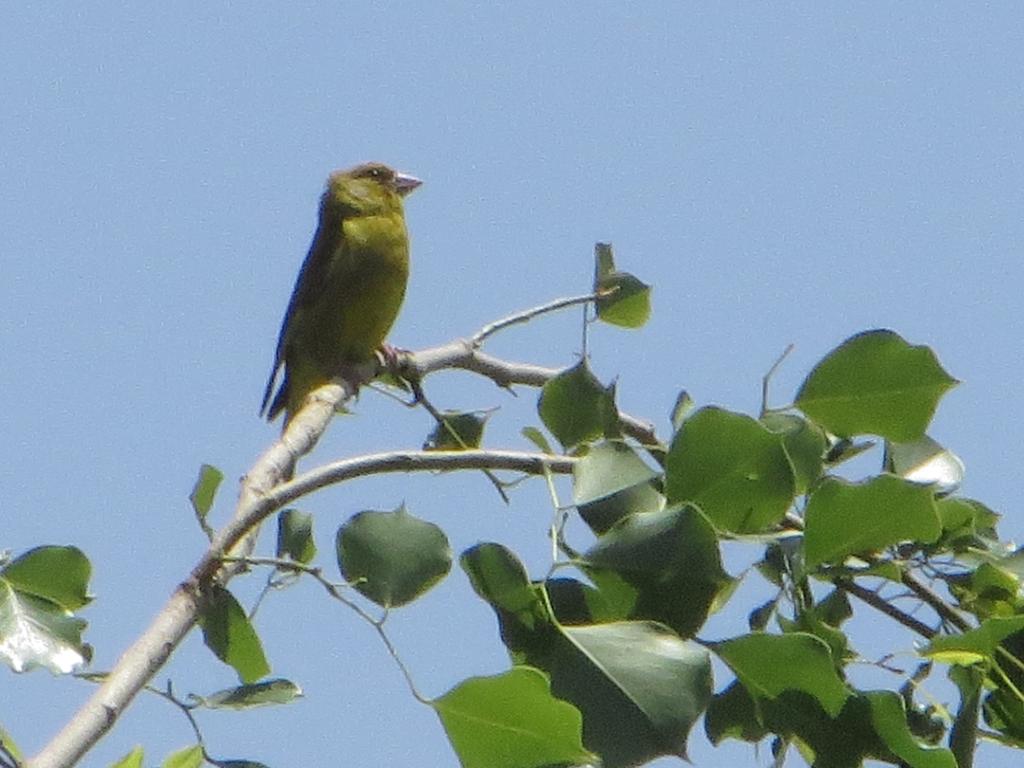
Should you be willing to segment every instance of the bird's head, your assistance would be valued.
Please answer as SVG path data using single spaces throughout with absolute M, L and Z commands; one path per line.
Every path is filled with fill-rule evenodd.
M 329 178 L 324 197 L 324 205 L 348 213 L 368 215 L 386 212 L 401 208 L 401 199 L 423 183 L 420 179 L 399 172 L 381 163 L 372 162 L 360 165 L 348 170 L 334 172 Z

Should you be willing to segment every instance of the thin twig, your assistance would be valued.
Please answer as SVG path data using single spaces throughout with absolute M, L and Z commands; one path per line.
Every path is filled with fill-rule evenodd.
M 145 690 L 158 696 L 169 702 L 180 710 L 184 715 L 188 721 L 195 735 L 197 743 L 205 751 L 204 740 L 200 729 L 192 711 L 195 707 L 180 700 L 174 695 L 172 684 L 168 679 L 166 690 L 162 690 L 153 686 L 147 685 Z
M 589 360 L 589 328 L 592 321 L 589 315 L 589 305 L 585 303 L 582 307 L 581 340 L 581 357 L 585 360 Z
M 327 385 L 293 418 L 283 437 L 266 452 L 246 478 L 233 518 L 217 533 L 210 547 L 172 594 L 153 621 L 122 656 L 101 685 L 48 745 L 27 763 L 27 768 L 61 768 L 77 763 L 114 724 L 130 702 L 163 665 L 195 625 L 200 614 L 202 587 L 216 581 L 226 584 L 242 564 L 224 562 L 224 558 L 233 552 L 266 518 L 291 501 L 327 485 L 369 475 L 384 473 L 490 468 L 540 474 L 546 471 L 565 473 L 572 470 L 573 458 L 533 453 L 481 451 L 449 452 L 400 452 L 362 456 L 327 465 L 283 483 L 272 485 L 272 478 L 279 480 L 292 470 L 296 457 L 307 453 L 318 440 L 344 390 L 336 385 Z
M 765 416 L 768 412 L 768 392 L 770 380 L 773 377 L 777 370 L 794 348 L 794 344 L 790 342 L 762 378 L 761 417 Z
M 910 616 L 884 599 L 876 592 L 868 589 L 858 584 L 851 579 L 834 579 L 836 587 L 858 598 L 870 606 L 881 612 L 925 638 L 932 639 L 938 633 L 928 625 Z
M 545 472 L 545 478 L 546 484 L 553 509 L 553 514 L 549 534 L 551 539 L 552 553 L 552 563 L 557 563 L 559 551 L 563 541 L 563 532 L 566 516 L 559 499 L 553 476 L 550 472 Z
M 972 629 L 970 623 L 951 607 L 938 595 L 919 581 L 909 572 L 901 571 L 901 582 L 906 586 L 920 599 L 931 607 L 940 617 L 944 621 L 952 625 L 962 632 L 966 632 Z
M 457 369 L 479 374 L 489 379 L 500 387 L 507 389 L 517 385 L 541 388 L 564 369 L 551 368 L 497 358 L 474 348 L 469 342 L 461 341 L 418 351 L 405 359 L 405 370 L 402 374 L 404 378 L 415 380 L 435 371 Z M 636 440 L 648 451 L 664 450 L 652 424 L 620 411 L 619 420 L 624 434 Z
M 384 624 L 388 615 L 386 611 L 379 619 L 374 617 L 354 601 L 346 597 L 340 590 L 351 585 L 333 582 L 324 577 L 322 569 L 317 566 L 310 566 L 290 560 L 264 557 L 246 557 L 237 559 L 247 565 L 269 565 L 281 570 L 290 570 L 308 575 L 321 584 L 331 597 L 353 611 L 363 620 L 374 628 L 392 659 L 396 664 L 404 678 L 412 696 L 419 702 L 429 705 L 431 700 L 422 695 L 416 686 L 410 671 L 400 657 L 394 645 L 384 629 Z
M 474 347 L 478 347 L 488 338 L 497 332 L 512 325 L 526 322 L 537 316 L 580 304 L 587 304 L 594 301 L 598 298 L 598 294 L 591 294 L 560 298 L 539 306 L 518 312 L 483 326 L 478 332 L 471 337 L 469 343 Z

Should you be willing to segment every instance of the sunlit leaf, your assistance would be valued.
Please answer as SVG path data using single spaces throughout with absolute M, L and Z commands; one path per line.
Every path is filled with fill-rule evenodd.
M 927 487 L 914 484 L 890 475 L 882 475 L 860 483 L 850 483 L 837 478 L 827 478 L 818 485 L 811 494 L 805 513 L 805 563 L 809 569 L 823 563 L 841 563 L 848 555 L 876 551 L 904 541 L 933 542 L 942 533 L 932 491 Z
M 499 676 L 471 678 L 431 703 L 438 715 L 463 768 L 534 768 L 552 765 L 578 765 L 594 762 L 594 757 L 581 744 L 582 719 L 579 711 L 570 704 L 552 696 L 547 676 L 535 669 L 519 666 Z
M 907 442 L 922 438 L 941 396 L 958 383 L 940 365 L 933 351 L 925 346 L 912 346 L 897 334 L 888 330 L 874 330 L 853 336 L 826 356 L 812 371 L 802 385 L 795 402 L 802 411 L 830 432 L 845 437 L 861 434 L 876 434 L 891 440 Z
M 1005 618 L 996 617 L 985 620 L 979 627 L 957 635 L 948 635 L 935 638 L 920 652 L 924 656 L 944 663 L 968 665 L 986 661 L 994 661 L 994 656 L 998 647 L 1005 639 L 1018 632 L 1024 630 L 1024 615 Z
M 926 435 L 916 440 L 904 443 L 886 442 L 886 470 L 907 480 L 918 483 L 932 485 L 936 493 L 947 494 L 955 492 L 961 486 L 966 468 L 960 458 Z
M 600 383 L 584 360 L 576 365 L 558 374 L 546 383 L 541 392 L 538 405 L 539 415 L 544 424 L 563 446 L 568 448 L 604 436 L 618 436 L 618 416 L 614 395 L 614 385 L 606 387 Z
M 833 717 L 838 715 L 851 692 L 837 674 L 829 648 L 822 640 L 810 634 L 796 633 L 781 635 L 751 633 L 727 641 L 714 644 L 713 649 L 732 670 L 743 684 L 755 697 L 774 698 L 786 691 L 800 691 L 811 696 Z
M 781 520 L 795 496 L 793 471 L 780 437 L 750 417 L 713 407 L 705 407 L 690 416 L 673 439 L 666 461 L 666 492 L 670 502 L 691 502 L 699 506 L 717 528 L 739 533 L 754 533 L 762 531 Z
M 137 746 L 121 759 L 108 768 L 143 768 L 144 751 L 141 746 Z
M 263 652 L 262 645 L 256 632 L 244 610 L 231 593 L 223 587 L 213 585 L 205 597 L 199 619 L 205 644 L 219 659 L 234 668 L 243 683 L 252 683 L 270 672 L 270 667 Z
M 41 547 L 30 551 L 10 562 L 0 572 L 0 659 L 18 673 L 42 666 L 55 674 L 67 674 L 77 671 L 88 662 L 91 656 L 91 648 L 82 642 L 81 635 L 86 625 L 85 621 L 74 616 L 68 607 L 79 607 L 88 602 L 87 587 L 90 568 L 88 561 L 80 551 L 72 547 Z
M 631 274 L 616 270 L 610 244 L 597 243 L 595 247 L 595 274 L 594 291 L 598 296 L 596 303 L 597 315 L 599 319 L 610 324 L 628 328 L 637 328 L 643 326 L 649 318 L 651 310 L 650 303 L 650 287 Z
M 91 575 L 91 564 L 83 552 L 76 547 L 64 546 L 42 546 L 29 550 L 0 569 L 0 579 L 19 592 L 41 598 L 69 611 L 83 607 L 91 601 L 88 591 L 88 582 Z
M 23 755 L 11 736 L 4 727 L 0 724 L 0 744 L 7 753 L 11 757 L 18 761 L 23 760 Z M 130 765 L 128 768 L 132 768 Z
M 200 468 L 199 474 L 189 497 L 193 510 L 203 529 L 209 532 L 206 519 L 214 501 L 217 490 L 223 479 L 223 473 L 217 468 L 208 464 L 203 464 Z
M 166 758 L 162 764 L 162 768 L 199 768 L 204 765 L 205 759 L 201 745 L 194 745 L 173 753 Z

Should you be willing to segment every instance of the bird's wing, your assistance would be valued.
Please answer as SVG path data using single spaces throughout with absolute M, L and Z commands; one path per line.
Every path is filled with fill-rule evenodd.
M 272 420 L 283 405 L 286 399 L 283 382 L 272 402 L 271 397 L 278 374 L 285 361 L 285 353 L 292 335 L 301 324 L 303 312 L 315 299 L 326 278 L 326 274 L 330 266 L 330 248 L 321 224 L 316 232 L 308 253 L 302 265 L 282 323 L 271 373 L 268 380 L 259 412 Z

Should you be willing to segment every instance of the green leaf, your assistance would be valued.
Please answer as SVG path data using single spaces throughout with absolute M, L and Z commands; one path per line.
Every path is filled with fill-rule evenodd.
M 830 716 L 837 717 L 851 692 L 839 677 L 829 648 L 822 640 L 810 634 L 795 633 L 778 636 L 762 633 L 750 633 L 727 641 L 714 644 L 713 649 L 732 670 L 743 684 L 755 697 L 772 699 L 787 691 L 801 691 L 813 697 Z
M 584 745 L 601 755 L 606 767 L 633 765 L 667 754 L 685 757 L 688 733 L 706 707 L 711 695 L 711 669 L 708 651 L 692 641 L 684 641 L 661 625 L 651 622 L 618 622 L 590 626 L 564 627 L 562 631 L 572 646 L 564 647 L 550 670 L 554 695 L 572 701 L 584 714 Z
M 538 409 L 540 417 L 547 428 L 566 449 L 603 436 L 617 436 L 618 413 L 615 405 L 614 386 L 605 387 L 597 380 L 584 359 L 576 365 L 556 375 L 544 385 L 539 398 Z
M 223 473 L 217 468 L 208 464 L 202 464 L 197 479 L 189 496 L 190 501 L 197 519 L 203 529 L 209 533 L 210 529 L 206 522 L 207 515 L 212 507 L 218 487 L 223 479 Z
M 63 546 L 41 546 L 28 551 L 11 562 L 0 571 L 0 580 L 19 592 L 46 600 L 65 610 L 72 611 L 84 606 L 91 601 L 88 591 L 88 583 L 91 573 L 91 564 L 82 551 L 75 547 Z
M 499 676 L 471 678 L 431 703 L 442 723 L 463 768 L 535 768 L 554 765 L 577 765 L 593 762 L 594 757 L 581 745 L 581 715 L 575 707 L 552 696 L 547 676 L 534 668 L 519 666 Z
M 205 759 L 201 745 L 194 745 L 178 751 L 168 756 L 162 764 L 162 768 L 199 768 L 205 763 Z
M 958 602 L 961 608 L 974 614 L 981 620 L 995 616 L 1004 617 L 1010 616 L 1018 612 L 1018 596 L 1020 592 L 1020 577 L 1015 573 L 992 563 L 984 562 L 974 570 L 949 580 L 950 590 Z
M 631 617 L 637 591 L 612 572 L 597 572 L 587 568 L 587 572 L 596 587 L 571 578 L 549 578 L 542 584 L 555 618 L 561 625 L 576 625 L 619 621 Z
M 607 323 L 621 327 L 633 329 L 641 327 L 649 320 L 651 312 L 650 295 L 652 288 L 630 273 L 616 272 L 604 278 L 596 289 L 598 296 L 596 303 L 598 318 Z
M 674 431 L 678 431 L 694 407 L 694 400 L 686 390 L 681 390 L 678 395 L 670 414 L 670 422 Z
M 805 562 L 808 569 L 823 563 L 841 563 L 848 555 L 877 551 L 904 541 L 933 542 L 940 536 L 941 529 L 932 491 L 927 487 L 908 482 L 890 475 L 882 475 L 857 484 L 830 477 L 821 482 L 811 494 L 805 513 Z
M 115 763 L 110 766 L 110 768 L 142 768 L 143 764 L 144 752 L 141 746 L 137 746 Z
M 857 655 L 850 651 L 847 634 L 823 621 L 815 606 L 802 610 L 795 619 L 789 619 L 782 615 L 778 615 L 778 622 L 781 629 L 787 634 L 799 632 L 813 635 L 826 643 L 830 650 L 836 667 L 840 672 L 850 658 Z
M 270 667 L 266 659 L 258 636 L 242 607 L 228 590 L 219 586 L 212 586 L 205 597 L 199 619 L 206 645 L 219 659 L 234 668 L 242 683 L 252 683 L 270 672 Z
M 947 749 L 923 745 L 914 737 L 908 726 L 905 705 L 899 695 L 892 691 L 874 691 L 864 694 L 870 704 L 871 723 L 888 749 L 902 761 L 909 768 L 957 768 L 957 763 L 951 752 Z
M 891 764 L 898 763 L 899 759 L 888 749 L 872 724 L 871 705 L 866 696 L 850 695 L 838 715 L 828 714 L 813 697 L 801 691 L 785 691 L 776 699 L 758 701 L 762 719 L 769 731 L 783 735 L 798 747 L 802 757 L 816 768 L 861 768 L 867 758 Z
M 1024 703 L 1018 695 L 1005 688 L 999 688 L 989 693 L 985 698 L 982 708 L 986 724 L 996 731 L 1018 742 L 1024 741 Z
M 970 768 L 973 764 L 974 753 L 977 746 L 979 711 L 984 676 L 981 669 L 955 666 L 949 669 L 948 677 L 956 685 L 960 695 L 960 705 L 956 713 L 949 735 L 949 746 L 961 768 Z
M 546 588 L 530 584 L 518 560 L 504 548 L 494 544 L 478 546 L 463 555 L 462 565 L 471 576 L 476 591 L 493 605 L 501 623 L 502 638 L 517 661 L 538 667 L 550 675 L 554 695 L 577 706 L 584 715 L 584 745 L 601 756 L 605 768 L 638 764 L 663 754 L 684 755 L 688 732 L 710 698 L 710 662 L 707 652 L 697 644 L 683 640 L 662 625 L 651 622 L 612 622 L 593 625 L 561 625 L 547 610 Z M 607 595 L 602 586 L 600 598 L 586 590 L 574 596 L 553 583 L 550 602 L 558 605 L 557 611 L 570 613 L 569 621 L 590 610 Z M 580 608 L 578 596 L 589 602 Z
M 595 287 L 599 284 L 601 280 L 616 272 L 612 246 L 610 243 L 603 243 L 599 242 L 595 244 L 595 274 L 594 283 Z
M 597 243 L 595 247 L 595 271 L 594 292 L 599 295 L 596 303 L 597 315 L 599 319 L 607 323 L 627 328 L 638 328 L 646 323 L 650 315 L 650 287 L 631 274 L 615 270 L 611 244 Z
M 666 461 L 666 493 L 670 502 L 691 502 L 699 506 L 717 528 L 738 533 L 755 533 L 765 530 L 782 519 L 793 500 L 795 492 L 793 471 L 780 438 L 751 417 L 713 407 L 704 407 L 688 418 L 673 439 Z
M 527 572 L 522 564 L 511 551 L 501 545 L 492 543 L 481 543 L 465 551 L 460 558 L 460 565 L 470 578 L 472 586 L 478 595 L 491 604 L 515 613 L 525 610 L 531 611 L 535 598 Z
M 511 551 L 498 544 L 482 543 L 465 551 L 460 558 L 460 565 L 470 578 L 472 586 L 478 595 L 492 606 L 498 618 L 502 640 L 517 661 L 523 661 L 532 653 L 545 654 L 556 632 L 554 617 L 550 615 L 544 596 L 543 589 L 532 584 L 522 564 Z
M 944 495 L 954 492 L 961 486 L 966 468 L 960 458 L 926 435 L 916 440 L 903 443 L 888 441 L 886 445 L 885 467 L 887 471 L 912 482 L 931 485 L 936 493 Z
M 784 449 L 790 460 L 794 474 L 796 495 L 804 494 L 821 476 L 827 445 L 826 435 L 816 425 L 794 414 L 776 413 L 769 413 L 761 418 L 761 422 L 774 433 L 781 435 Z
M 979 627 L 959 635 L 942 636 L 934 639 L 920 652 L 924 656 L 947 664 L 968 665 L 984 662 L 993 662 L 997 648 L 1005 639 L 1018 632 L 1024 630 L 1024 615 L 1005 618 L 988 618 Z
M 438 526 L 410 515 L 403 506 L 391 511 L 365 511 L 357 514 L 338 529 L 336 540 L 337 559 L 342 574 L 362 595 L 385 608 L 405 605 L 425 593 L 446 576 L 451 567 L 452 555 L 447 537 Z
M 492 412 L 469 411 L 471 412 L 445 411 L 442 415 L 442 422 L 436 425 L 423 445 L 424 450 L 432 451 L 465 450 L 480 447 L 485 426 Z
M 36 566 L 50 559 L 44 555 L 39 561 L 32 556 L 35 550 L 13 562 L 8 568 L 20 562 L 25 566 L 16 570 L 14 582 L 7 578 L 8 569 L 0 570 L 0 659 L 18 673 L 42 666 L 55 674 L 67 674 L 77 671 L 91 659 L 91 648 L 82 642 L 81 634 L 86 625 L 85 621 L 75 617 L 60 604 L 20 589 L 19 584 L 75 602 L 75 598 L 68 596 L 84 596 L 83 592 L 62 582 L 62 574 L 54 574 L 57 585 L 49 585 L 39 582 Z
M 802 411 L 829 431 L 843 437 L 861 434 L 875 434 L 894 441 L 910 442 L 922 437 L 942 395 L 958 383 L 940 365 L 933 351 L 927 347 L 910 345 L 895 332 L 876 329 L 853 336 L 824 358 L 803 382 L 795 402 Z
M 13 739 L 4 727 L 0 724 L 0 743 L 6 751 L 8 755 L 12 757 L 17 761 L 22 761 L 23 757 L 22 753 Z
M 303 696 L 301 689 L 294 682 L 279 678 L 218 691 L 206 697 L 195 697 L 199 705 L 212 709 L 249 709 L 263 706 L 288 704 Z
M 957 497 L 948 497 L 935 501 L 944 537 L 955 539 L 962 536 L 972 536 L 978 531 L 977 521 L 983 512 L 979 508 L 979 504 L 970 500 Z
M 713 695 L 705 716 L 705 731 L 709 741 L 716 746 L 726 739 L 730 738 L 755 743 L 766 737 L 769 732 L 760 721 L 757 704 L 743 685 L 734 680 L 723 692 Z
M 630 618 L 655 620 L 666 624 L 683 637 L 690 637 L 703 625 L 717 597 L 731 585 L 732 580 L 723 569 L 716 534 L 704 516 L 692 506 L 682 506 L 661 511 L 628 516 L 602 537 L 584 556 L 588 572 L 593 568 L 614 571 L 637 590 Z
M 317 550 L 314 540 L 312 527 L 313 519 L 312 515 L 293 509 L 287 509 L 280 512 L 277 519 L 278 523 L 276 555 L 279 558 L 289 558 L 301 564 L 308 564 L 316 556 Z
M 618 521 L 632 513 L 658 510 L 664 505 L 664 499 L 653 484 L 658 476 L 631 448 L 619 441 L 607 441 L 594 446 L 573 467 L 573 490 L 574 502 L 581 517 L 595 533 L 603 533 Z
M 542 452 L 548 454 L 554 454 L 550 444 L 542 432 L 537 427 L 528 426 L 521 429 L 521 434 L 532 443 Z

